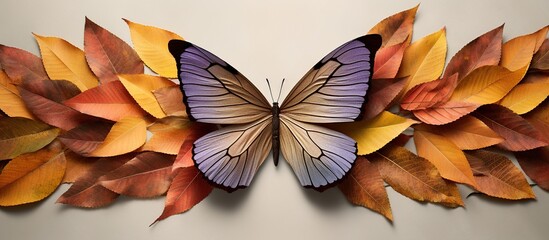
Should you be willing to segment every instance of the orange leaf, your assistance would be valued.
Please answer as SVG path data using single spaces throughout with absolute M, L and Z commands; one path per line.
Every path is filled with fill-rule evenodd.
M 400 12 L 384 19 L 373 27 L 367 34 L 374 34 L 376 33 L 381 35 L 383 41 L 381 46 L 389 46 L 401 43 L 405 41 L 410 41 L 412 35 L 413 25 L 415 17 L 419 4 L 413 8 Z
M 449 123 L 455 121 L 464 116 L 472 112 L 480 106 L 474 103 L 460 102 L 454 102 L 450 101 L 441 105 L 435 106 L 431 108 L 422 110 L 413 111 L 414 116 L 415 116 L 420 120 L 425 123 L 435 125 L 441 125 Z
M 62 39 L 54 37 L 48 37 L 40 36 L 35 34 L 35 37 L 38 43 L 46 72 L 51 79 L 66 80 L 73 82 L 79 89 L 83 91 L 98 85 L 98 80 L 89 68 L 86 61 L 84 52 L 68 42 Z
M 400 105 L 402 109 L 409 110 L 420 110 L 429 108 L 434 106 L 441 105 L 446 102 L 447 102 L 457 84 L 457 73 L 449 77 L 440 79 L 433 81 L 420 84 L 414 87 L 404 95 L 403 99 Z
M 133 98 L 139 105 L 140 107 L 153 116 L 157 118 L 162 118 L 166 116 L 153 93 L 153 91 L 164 87 L 175 86 L 177 85 L 166 78 L 161 77 L 142 74 L 135 74 L 133 75 L 120 75 L 118 76 L 120 80 L 126 89 Z
M 415 143 L 418 155 L 430 161 L 436 167 L 443 178 L 475 187 L 476 185 L 471 168 L 464 154 L 456 145 L 446 138 L 442 136 L 424 131 L 418 130 L 414 130 L 414 143 Z
M 500 65 L 501 66 L 505 67 L 511 71 L 517 70 L 525 66 L 529 65 L 532 59 L 533 55 L 541 45 L 547 34 L 547 27 L 545 27 L 534 33 L 517 37 L 510 40 L 503 45 L 502 50 L 502 55 Z
M 405 49 L 408 47 L 408 41 L 405 42 L 386 47 L 380 48 L 377 52 L 375 58 L 374 66 L 373 79 L 394 78 L 397 74 L 401 64 L 404 54 Z
M 338 186 L 349 202 L 368 208 L 381 214 L 391 221 L 393 220 L 391 209 L 387 193 L 382 179 L 378 169 L 365 158 L 363 157 L 358 157 L 353 167 L 346 177 Z
M 109 82 L 83 92 L 80 94 L 64 102 L 64 104 L 80 112 L 90 115 L 114 121 L 117 121 L 126 117 L 143 117 L 147 115 L 139 106 L 125 89 L 123 84 L 119 81 L 112 81 L 114 82 Z
M 150 69 L 162 76 L 170 78 L 177 78 L 177 70 L 175 62 L 167 47 L 169 41 L 173 39 L 183 39 L 182 37 L 172 32 L 162 29 L 150 26 L 143 25 L 124 19 L 129 27 L 132 40 L 135 49 L 140 57 Z
M 518 114 L 524 114 L 532 110 L 537 106 L 543 102 L 549 95 L 549 76 L 546 76 L 545 81 L 541 81 L 532 83 L 526 83 L 520 84 L 514 87 L 499 103 L 499 104 L 508 108 L 514 112 Z
M 174 171 L 178 168 L 183 168 L 195 166 L 195 163 L 194 163 L 192 150 L 194 142 L 197 139 L 188 139 L 183 142 L 177 155 L 174 163 L 172 167 L 172 171 Z
M 71 151 L 65 151 L 65 157 L 67 162 L 65 174 L 62 181 L 64 183 L 72 183 L 84 175 L 90 170 L 93 165 L 97 160 L 96 158 L 89 158 L 81 156 Z
M 490 196 L 495 197 L 514 200 L 523 199 L 534 199 L 535 195 L 521 171 L 507 158 L 505 156 L 484 150 L 477 150 L 466 153 L 467 158 L 476 174 L 475 179 L 478 186 L 477 190 Z
M 539 147 L 547 146 L 547 141 L 546 136 L 544 136 L 524 119 L 510 110 L 502 106 L 493 104 L 480 107 L 473 115 L 482 121 L 494 131 L 505 139 L 505 141 L 497 145 L 509 151 L 523 151 L 533 149 Z
M 469 43 L 454 55 L 448 64 L 444 73 L 444 77 L 450 76 L 458 72 L 458 81 L 466 77 L 470 73 L 477 68 L 488 65 L 496 65 L 499 63 L 501 56 L 502 40 L 502 36 L 504 25 L 502 25 L 480 36 Z
M 394 99 L 401 91 L 405 85 L 407 81 L 407 77 L 402 78 L 390 79 L 372 79 L 371 86 L 369 91 L 367 95 L 368 100 L 364 108 L 363 120 L 368 120 L 373 118 L 377 116 L 390 106 Z
M 12 206 L 39 201 L 50 195 L 60 184 L 65 172 L 66 161 L 61 147 L 59 143 L 54 143 L 47 147 L 33 153 L 28 153 L 15 158 L 7 164 L 0 175 L 0 206 Z
M 20 84 L 25 80 L 45 80 L 49 78 L 45 71 L 41 59 L 34 55 L 24 50 L 12 47 L 5 46 L 0 44 L 0 64 L 10 78 L 12 83 L 16 85 Z
M 107 136 L 113 126 L 113 123 L 107 122 L 92 122 L 83 124 L 64 133 L 59 136 L 58 138 L 65 146 L 73 151 L 78 154 L 85 156 L 90 156 L 90 153 L 94 151 L 97 147 L 101 145 Z
M 549 192 L 549 147 L 544 147 L 536 149 L 522 152 L 516 152 L 515 155 L 522 169 L 539 187 Z
M 84 48 L 87 61 L 91 69 L 102 83 L 118 80 L 117 74 L 140 74 L 144 72 L 144 65 L 135 51 L 125 42 L 107 30 L 94 23 L 90 19 L 86 18 L 86 21 L 84 35 Z
M 186 108 L 183 102 L 183 95 L 181 90 L 179 86 L 173 86 L 169 87 L 165 87 L 152 91 L 158 103 L 162 109 L 165 114 L 169 116 L 180 116 L 187 117 Z
M 149 127 L 148 130 L 153 133 L 152 138 L 143 146 L 142 150 L 147 151 L 152 151 L 174 155 L 178 154 L 181 146 L 186 140 L 195 140 L 216 128 L 212 125 L 203 124 L 192 122 L 185 118 L 175 117 L 167 117 L 159 120 Z
M 186 168 L 180 168 L 173 174 L 176 174 L 168 191 L 165 203 L 165 207 L 162 213 L 154 222 L 157 222 L 173 215 L 187 211 L 207 197 L 213 189 L 201 174 L 195 167 L 190 167 Z
M 146 122 L 142 119 L 129 117 L 131 118 L 125 118 L 114 124 L 105 139 L 96 149 L 89 153 L 90 156 L 99 157 L 107 157 L 125 154 L 135 150 L 142 146 L 146 140 Z
M 0 117 L 0 150 L 0 160 L 9 159 L 19 156 L 21 154 L 37 151 L 52 142 L 59 133 L 59 129 L 47 125 L 33 120 L 19 117 Z
M 540 47 L 538 52 L 533 56 L 533 57 L 530 68 L 538 70 L 547 71 L 549 70 L 549 39 L 546 39 Z
M 29 111 L 20 97 L 20 93 L 16 86 L 10 83 L 11 81 L 6 74 L 1 68 L 0 71 L 0 109 L 10 117 L 22 117 L 26 118 L 33 119 L 32 115 Z
M 398 192 L 412 199 L 420 201 L 427 201 L 455 207 L 464 205 L 455 184 L 447 182 L 441 177 L 435 166 L 430 163 L 429 161 L 414 154 L 402 147 L 396 147 L 388 146 L 366 157 L 378 168 L 383 179 L 388 183 Z

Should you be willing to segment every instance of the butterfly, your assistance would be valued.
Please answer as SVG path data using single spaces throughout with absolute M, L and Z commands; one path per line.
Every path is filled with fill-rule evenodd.
M 232 66 L 208 51 L 184 40 L 171 40 L 168 45 L 169 50 L 176 60 L 180 85 L 186 110 L 190 120 L 204 123 L 228 125 L 201 137 L 194 142 L 192 151 L 195 164 L 205 177 L 216 185 L 230 190 L 249 186 L 254 176 L 272 149 L 275 165 L 277 165 L 280 151 L 295 173 L 301 185 L 317 189 L 330 185 L 343 178 L 351 168 L 357 157 L 357 143 L 349 136 L 316 124 L 351 122 L 360 119 L 363 111 L 372 74 L 375 55 L 381 44 L 381 37 L 377 35 L 365 35 L 350 41 L 332 51 L 310 69 L 294 87 L 280 105 L 273 100 L 272 106 L 252 83 Z

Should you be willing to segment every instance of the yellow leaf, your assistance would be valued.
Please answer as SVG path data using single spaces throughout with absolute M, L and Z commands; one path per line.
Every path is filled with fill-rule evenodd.
M 6 165 L 0 176 L 0 206 L 10 206 L 17 205 L 39 201 L 50 195 L 60 184 L 65 172 L 66 162 L 63 151 L 61 149 L 61 145 L 54 143 L 48 147 L 33 153 L 28 153 L 15 158 Z
M 413 24 L 418 7 L 419 9 L 419 4 L 414 7 L 410 9 L 397 13 L 384 19 L 374 26 L 367 34 L 380 34 L 382 37 L 382 46 L 390 46 L 402 43 L 406 41 L 408 45 L 411 38 L 413 28 Z
M 185 118 L 175 117 L 168 117 L 159 120 L 149 127 L 147 130 L 154 134 L 147 143 L 143 146 L 142 150 L 147 151 L 152 151 L 174 155 L 178 154 L 181 146 L 189 136 L 189 139 L 194 132 L 198 131 L 201 126 Z
M 52 142 L 59 133 L 59 129 L 50 126 L 33 120 L 19 117 L 4 117 L 0 119 L 0 160 L 9 159 L 16 157 L 24 153 L 33 152 L 42 148 L 51 142 Z
M 26 107 L 23 101 L 20 97 L 19 92 L 16 86 L 10 83 L 9 78 L 4 71 L 0 69 L 0 109 L 4 112 L 11 117 L 22 117 L 26 118 L 33 119 L 33 117 Z
M 534 33 L 517 37 L 503 44 L 502 49 L 502 55 L 500 65 L 512 71 L 518 70 L 526 65 L 529 65 L 532 59 L 533 55 L 541 45 L 547 34 L 547 27 L 545 27 L 540 30 Z
M 177 68 L 173 57 L 167 48 L 169 40 L 176 39 L 183 39 L 182 37 L 172 32 L 162 29 L 150 26 L 143 25 L 124 19 L 128 25 L 134 47 L 138 54 L 145 64 L 155 72 L 162 76 L 170 78 L 177 78 Z
M 133 75 L 118 75 L 120 80 L 126 89 L 130 94 L 136 101 L 144 110 L 152 115 L 157 118 L 162 118 L 166 116 L 166 115 L 159 104 L 153 92 L 158 89 L 166 87 L 175 86 L 176 84 L 167 79 L 163 77 L 154 76 L 143 74 L 137 74 Z
M 532 110 L 542 102 L 549 96 L 549 75 L 545 81 L 530 83 L 519 84 L 514 88 L 501 100 L 499 104 L 508 108 L 518 114 L 523 114 L 528 112 Z
M 98 146 L 94 151 L 89 154 L 89 156 L 100 157 L 109 157 L 124 154 L 132 151 L 138 148 L 144 144 L 146 139 L 146 121 L 140 118 L 128 117 L 121 120 L 114 125 L 101 145 Z
M 450 101 L 457 101 L 481 104 L 489 104 L 497 102 L 505 96 L 513 87 L 517 85 L 524 76 L 528 68 L 528 64 L 522 68 L 512 72 L 503 67 L 497 66 L 484 66 L 476 69 L 464 78 L 455 89 Z
M 73 83 L 82 91 L 92 88 L 98 85 L 98 80 L 87 64 L 84 52 L 68 42 L 60 38 L 40 36 L 35 34 L 35 37 L 38 43 L 46 72 L 51 79 L 62 80 L 67 80 Z
M 369 120 L 350 123 L 344 123 L 330 126 L 354 139 L 357 143 L 358 147 L 358 155 L 364 155 L 369 154 L 383 147 L 388 143 L 413 124 L 418 123 L 416 121 L 393 114 L 387 111 L 384 111 L 376 117 Z
M 418 40 L 410 45 L 405 51 L 401 66 L 397 75 L 397 77 L 401 77 L 410 76 L 408 85 L 404 89 L 404 93 L 413 87 L 421 83 L 431 81 L 439 78 L 443 71 L 447 49 L 446 34 L 445 36 L 445 27 L 439 31 Z

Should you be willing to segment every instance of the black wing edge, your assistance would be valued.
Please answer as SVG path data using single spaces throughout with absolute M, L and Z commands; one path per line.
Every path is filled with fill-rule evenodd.
M 183 89 L 183 83 L 181 77 L 180 70 L 181 72 L 181 54 L 186 51 L 185 50 L 194 45 L 191 43 L 183 40 L 173 39 L 175 40 L 170 40 L 168 44 L 168 48 L 170 52 L 173 56 L 176 62 L 177 70 L 177 74 L 179 81 L 179 86 L 180 90 L 183 94 L 183 102 L 186 108 L 186 111 L 187 115 L 191 121 L 196 121 L 196 118 L 193 117 L 191 113 L 190 108 L 187 101 L 188 101 L 187 94 L 186 95 Z

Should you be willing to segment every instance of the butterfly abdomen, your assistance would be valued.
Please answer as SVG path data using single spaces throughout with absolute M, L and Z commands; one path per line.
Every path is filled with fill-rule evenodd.
M 279 158 L 280 141 L 279 136 L 279 123 L 280 125 L 279 114 L 280 110 L 277 102 L 274 102 L 272 108 L 272 116 L 273 114 L 272 121 L 272 146 L 273 158 L 275 166 L 277 166 Z

